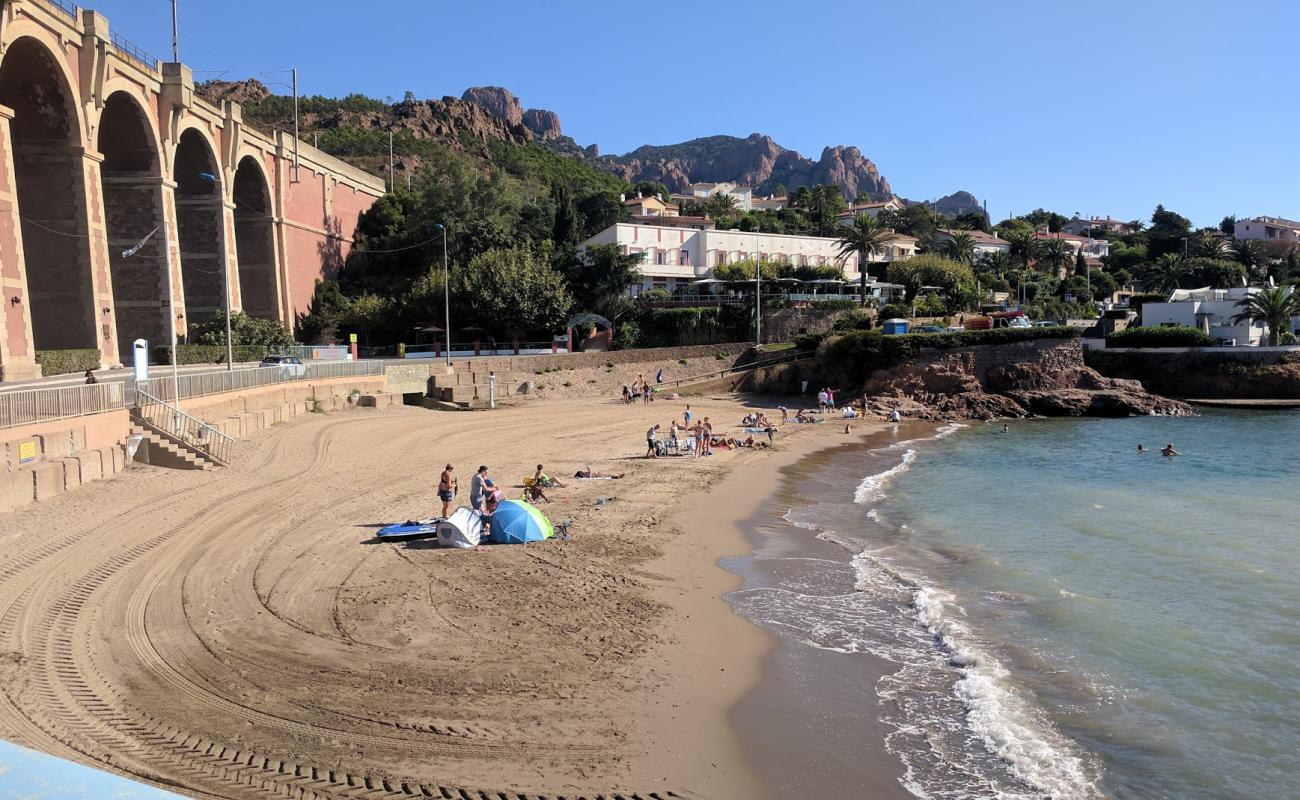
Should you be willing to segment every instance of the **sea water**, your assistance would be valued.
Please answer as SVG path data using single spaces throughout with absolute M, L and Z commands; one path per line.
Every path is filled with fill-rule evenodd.
M 1195 418 L 1023 421 L 966 424 L 914 435 L 901 433 L 870 448 L 846 449 L 791 477 L 794 486 L 780 512 L 788 525 L 754 556 L 781 566 L 766 583 L 752 576 L 730 599 L 738 611 L 776 633 L 787 646 L 849 659 L 862 652 L 886 660 L 889 673 L 850 699 L 887 722 L 887 749 L 903 762 L 903 785 L 919 798 L 1251 798 L 1300 796 L 1300 413 L 1288 412 L 1209 412 Z M 798 536 L 835 543 L 843 558 L 800 559 Z M 1167 459 L 1157 451 L 1169 442 L 1183 455 Z

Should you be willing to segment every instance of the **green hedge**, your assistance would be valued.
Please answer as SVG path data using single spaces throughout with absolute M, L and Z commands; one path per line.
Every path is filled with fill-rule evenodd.
M 1214 346 L 1218 343 L 1210 336 L 1199 329 L 1193 327 L 1181 326 L 1141 326 L 1131 327 L 1106 337 L 1107 347 L 1201 347 Z
M 1068 327 L 1010 328 L 967 331 L 939 334 L 919 334 L 885 335 L 879 330 L 855 331 L 827 340 L 818 353 L 818 361 L 826 374 L 837 374 L 847 379 L 851 385 L 858 386 L 874 371 L 889 368 L 905 362 L 926 351 L 957 349 L 985 345 L 1000 345 L 1044 339 L 1072 339 L 1080 337 L 1082 331 Z
M 177 363 L 181 365 L 213 363 L 211 364 L 225 364 L 226 348 L 221 345 L 179 345 Z M 260 361 L 267 354 L 268 348 L 262 345 L 236 345 L 233 349 L 235 363 Z M 166 346 L 154 347 L 151 357 L 153 364 L 171 364 L 170 347 Z
M 82 348 L 84 349 L 38 350 L 35 354 L 36 362 L 42 367 L 42 376 L 48 376 L 81 372 L 99 368 L 101 356 L 99 349 Z
M 716 306 L 652 309 L 645 310 L 634 321 L 639 333 L 634 343 L 635 347 L 657 347 L 723 343 L 738 341 L 747 338 L 753 326 L 751 309 L 727 304 L 721 307 Z

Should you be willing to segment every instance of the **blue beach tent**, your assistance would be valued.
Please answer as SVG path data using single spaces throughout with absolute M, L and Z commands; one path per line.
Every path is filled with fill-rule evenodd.
M 502 500 L 491 517 L 490 542 L 501 544 L 514 544 L 548 539 L 555 535 L 552 523 L 536 508 L 523 500 Z

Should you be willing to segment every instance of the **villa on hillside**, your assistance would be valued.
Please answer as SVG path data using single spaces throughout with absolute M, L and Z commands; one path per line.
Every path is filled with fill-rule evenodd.
M 1108 216 L 1104 218 L 1095 217 L 1087 219 L 1076 216 L 1061 226 L 1061 232 L 1075 236 L 1088 237 L 1090 233 L 1095 230 L 1114 235 L 1123 235 L 1133 232 L 1128 223 L 1115 220 Z
M 904 206 L 897 198 L 890 198 L 886 200 L 851 204 L 849 208 L 837 214 L 837 222 L 848 225 L 857 215 L 864 214 L 874 219 L 878 219 L 879 215 L 885 211 L 897 212 L 903 210 Z
M 715 221 L 703 216 L 684 216 L 679 213 L 679 205 L 666 203 L 657 197 L 652 196 L 644 198 L 640 197 L 629 199 L 624 199 L 623 204 L 630 221 L 637 224 L 653 224 L 667 226 L 692 228 L 701 230 L 715 228 Z
M 711 222 L 703 226 L 673 224 L 684 217 L 658 217 L 647 213 L 613 225 L 580 244 L 580 249 L 599 244 L 616 244 L 626 253 L 643 255 L 641 284 L 631 287 L 634 294 L 644 289 L 659 288 L 671 291 L 695 281 L 711 278 L 717 266 L 755 258 L 787 262 L 795 267 L 840 266 L 846 283 L 855 284 L 860 278 L 857 255 L 851 255 L 841 263 L 839 256 L 840 242 L 837 238 L 804 236 L 715 229 Z M 916 254 L 917 239 L 899 234 L 871 263 L 883 263 L 908 258 Z M 653 204 L 639 209 L 653 211 Z
M 1069 245 L 1076 257 L 1081 251 L 1086 258 L 1100 259 L 1109 255 L 1110 244 L 1108 240 L 1087 238 L 1062 232 L 1055 233 L 1039 230 L 1034 234 L 1039 240 L 1046 241 L 1054 239 L 1064 241 Z
M 1228 289 L 1214 289 L 1174 290 L 1166 302 L 1143 304 L 1141 310 L 1141 325 L 1146 326 L 1184 325 L 1197 328 L 1224 344 L 1247 345 L 1259 345 L 1267 339 L 1267 329 L 1263 322 L 1248 322 L 1233 323 L 1232 319 L 1241 311 L 1237 303 L 1244 298 L 1261 291 L 1261 287 L 1236 287 Z M 1292 318 L 1290 329 L 1293 333 L 1300 324 L 1300 317 Z
M 974 254 L 977 259 L 982 256 L 1010 252 L 1010 243 L 996 235 L 978 230 L 959 231 L 948 229 L 939 229 L 935 234 L 936 245 L 941 245 L 945 242 L 953 239 L 956 233 L 966 233 L 971 239 L 974 246 Z
M 1274 217 L 1261 216 L 1250 219 L 1237 221 L 1234 226 L 1234 238 L 1241 240 L 1273 240 L 1291 243 L 1300 243 L 1300 222 Z
M 736 203 L 736 208 L 741 211 L 762 210 L 780 210 L 788 206 L 788 197 L 770 195 L 766 197 L 755 196 L 751 187 L 725 181 L 723 182 L 706 182 L 690 184 L 684 191 L 672 193 L 669 199 L 675 202 L 692 201 L 703 202 L 713 195 L 719 194 L 733 198 Z

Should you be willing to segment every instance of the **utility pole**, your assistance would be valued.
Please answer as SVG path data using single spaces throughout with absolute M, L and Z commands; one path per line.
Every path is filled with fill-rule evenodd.
M 756 327 L 756 346 L 761 346 L 762 342 L 761 333 L 761 241 L 756 230 L 756 249 L 755 253 L 756 271 L 756 298 L 755 296 L 756 317 L 755 321 Z
M 299 105 L 298 80 L 296 67 L 291 68 L 294 118 L 294 167 L 293 182 L 298 182 L 299 178 Z
M 389 187 L 390 191 L 395 191 L 394 162 L 393 133 L 390 129 L 389 136 L 389 168 L 390 166 Z
M 452 364 L 450 317 L 449 288 L 449 268 L 447 244 L 448 231 L 442 223 L 435 226 L 443 232 L 444 278 L 444 329 L 446 344 L 446 363 L 449 368 Z
M 177 0 L 171 0 L 172 20 L 172 50 L 174 63 L 179 63 L 178 13 L 177 10 Z

